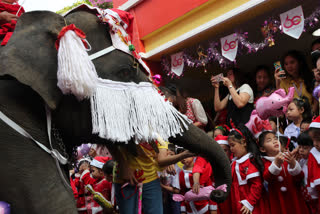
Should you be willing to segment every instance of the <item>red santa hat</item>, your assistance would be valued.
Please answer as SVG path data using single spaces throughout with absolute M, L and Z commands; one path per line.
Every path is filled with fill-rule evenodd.
M 223 145 L 229 145 L 228 142 L 228 136 L 227 136 L 220 135 L 216 136 L 215 140 L 218 144 Z
M 320 128 L 320 116 L 317 117 L 317 118 L 313 120 L 309 127 L 310 128 Z
M 91 161 L 90 165 L 96 167 L 100 169 L 102 169 L 104 164 L 109 160 L 112 158 L 108 157 L 96 156 L 98 157 L 96 157 Z
M 115 18 L 116 18 L 120 25 L 125 29 L 127 33 L 130 37 L 132 40 L 133 32 L 133 21 L 134 17 L 128 12 L 117 9 L 108 9 L 108 13 L 114 17 Z
M 85 158 L 81 158 L 78 163 L 78 167 L 79 166 L 83 163 L 81 162 L 87 161 L 90 165 L 91 159 L 88 157 L 83 157 Z

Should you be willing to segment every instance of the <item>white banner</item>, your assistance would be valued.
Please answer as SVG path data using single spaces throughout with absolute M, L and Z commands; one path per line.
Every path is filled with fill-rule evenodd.
M 303 10 L 301 6 L 298 7 L 281 14 L 280 15 L 281 22 L 282 28 L 284 33 L 296 39 L 299 39 L 303 31 L 304 27 L 304 19 Z
M 177 76 L 181 76 L 181 75 L 183 72 L 184 67 L 184 63 L 183 52 L 181 52 L 171 55 L 171 71 L 177 75 Z
M 238 43 L 238 39 L 236 34 L 231 34 L 231 35 L 221 38 L 221 47 L 222 55 L 226 58 L 231 61 L 234 61 L 237 55 Z

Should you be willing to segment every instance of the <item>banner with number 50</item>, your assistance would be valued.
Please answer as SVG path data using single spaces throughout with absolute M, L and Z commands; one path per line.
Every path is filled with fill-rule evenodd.
M 303 10 L 301 6 L 298 7 L 281 14 L 280 15 L 281 22 L 282 28 L 284 33 L 296 39 L 299 39 L 303 31 L 304 27 L 304 19 Z
M 183 52 L 181 52 L 171 55 L 171 71 L 177 75 L 177 76 L 181 76 L 182 73 L 184 68 L 184 63 Z
M 231 61 L 234 61 L 236 57 L 237 53 L 238 45 L 238 39 L 236 34 L 231 34 L 231 35 L 224 37 L 220 39 L 221 41 L 221 48 L 222 54 L 223 56 Z

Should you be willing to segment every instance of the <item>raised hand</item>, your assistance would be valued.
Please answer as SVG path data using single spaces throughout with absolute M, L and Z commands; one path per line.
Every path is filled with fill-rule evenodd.
M 211 82 L 211 83 L 214 88 L 219 88 L 219 83 L 212 75 L 210 80 Z

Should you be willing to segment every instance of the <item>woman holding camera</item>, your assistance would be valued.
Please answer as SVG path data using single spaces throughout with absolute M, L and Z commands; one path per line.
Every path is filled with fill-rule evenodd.
M 310 70 L 306 61 L 304 54 L 299 51 L 295 50 L 291 50 L 284 54 L 281 60 L 281 65 L 283 66 L 284 70 L 281 69 L 281 67 L 275 70 L 275 74 L 274 75 L 276 83 L 276 89 L 283 88 L 288 94 L 288 90 L 291 86 L 295 88 L 294 98 L 300 98 L 304 96 L 308 98 L 309 103 L 313 102 L 312 94 L 313 88 L 313 83 L 312 85 L 313 77 L 312 73 Z
M 229 89 L 229 93 L 224 99 L 220 100 L 219 91 L 219 81 L 215 78 L 211 76 L 211 82 L 213 86 L 215 91 L 214 100 L 214 107 L 216 112 L 220 111 L 227 108 L 227 124 L 230 125 L 230 119 L 236 126 L 240 123 L 244 124 L 248 122 L 250 118 L 251 113 L 254 107 L 253 106 L 254 98 L 253 91 L 249 85 L 244 83 L 243 79 L 243 74 L 240 70 L 236 68 L 228 69 L 227 77 L 223 77 L 222 80 L 223 85 Z

